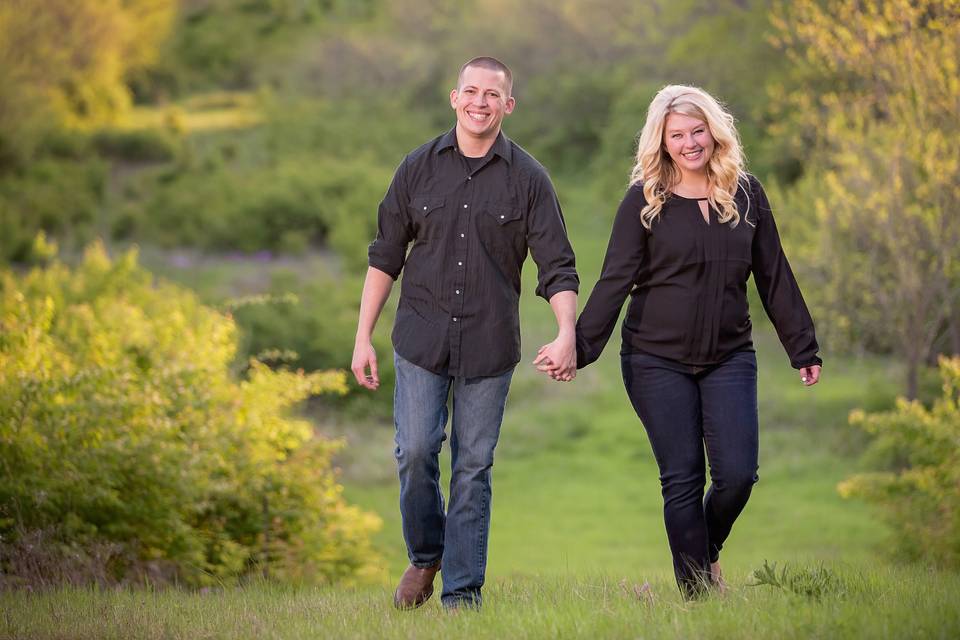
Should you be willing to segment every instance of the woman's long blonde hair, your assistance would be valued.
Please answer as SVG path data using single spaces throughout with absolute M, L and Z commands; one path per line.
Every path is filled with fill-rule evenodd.
M 707 166 L 709 205 L 720 212 L 719 223 L 731 222 L 731 228 L 737 225 L 741 217 L 734 200 L 741 179 L 747 185 L 742 147 L 732 115 L 723 108 L 716 99 L 697 87 L 678 85 L 668 85 L 659 91 L 653 99 L 648 109 L 646 121 L 639 140 L 635 164 L 630 175 L 630 186 L 641 182 L 647 205 L 641 210 L 641 222 L 648 230 L 659 213 L 670 192 L 679 183 L 681 175 L 665 148 L 663 140 L 666 117 L 672 113 L 679 113 L 705 122 L 716 144 Z

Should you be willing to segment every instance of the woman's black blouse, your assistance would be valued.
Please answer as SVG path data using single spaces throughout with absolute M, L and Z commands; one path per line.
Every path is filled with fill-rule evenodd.
M 759 181 L 751 175 L 741 183 L 735 198 L 741 218 L 737 227 L 717 222 L 717 211 L 711 208 L 709 225 L 704 219 L 697 200 L 670 195 L 649 231 L 642 225 L 640 214 L 646 203 L 641 185 L 632 185 L 627 192 L 616 215 L 601 274 L 577 323 L 577 367 L 583 368 L 598 358 L 612 333 L 627 293 L 632 297 L 622 330 L 622 353 L 646 353 L 699 367 L 717 364 L 736 351 L 752 347 L 746 280 L 753 273 L 761 300 L 795 369 L 820 363 L 814 325 L 784 252 L 767 197 Z

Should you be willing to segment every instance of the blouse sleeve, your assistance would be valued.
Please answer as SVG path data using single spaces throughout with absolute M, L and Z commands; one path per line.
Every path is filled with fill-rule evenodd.
M 577 323 L 577 367 L 582 368 L 592 363 L 600 356 L 615 326 L 625 299 L 636 280 L 645 251 L 646 230 L 641 223 L 640 213 L 645 203 L 641 186 L 635 185 L 628 190 L 617 211 L 607 248 L 600 277 L 593 289 Z
M 748 214 L 756 215 L 756 228 L 752 248 L 752 270 L 763 307 L 771 320 L 788 355 L 793 368 L 798 369 L 807 366 L 823 364 L 817 354 L 819 347 L 816 339 L 814 324 L 791 268 L 784 253 L 770 204 L 760 182 L 751 175 L 750 180 L 751 205 Z

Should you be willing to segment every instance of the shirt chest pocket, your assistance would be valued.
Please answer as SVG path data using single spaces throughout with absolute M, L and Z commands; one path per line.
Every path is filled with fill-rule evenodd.
M 516 262 L 522 262 L 526 252 L 526 227 L 523 209 L 512 200 L 493 200 L 484 204 L 476 221 L 477 229 L 481 240 L 488 252 L 506 264 L 512 264 Z
M 489 218 L 497 225 L 511 231 L 519 230 L 523 225 L 518 223 L 522 223 L 523 217 L 523 212 L 514 202 L 506 201 L 491 201 L 484 207 L 484 211 Z
M 438 226 L 438 221 L 442 217 L 442 213 L 445 203 L 445 198 L 434 196 L 425 195 L 423 196 L 413 196 L 409 204 L 412 220 L 418 229 L 425 232 L 432 227 Z
M 410 206 L 416 214 L 425 217 L 442 208 L 445 202 L 444 197 L 428 196 L 415 196 L 411 199 Z

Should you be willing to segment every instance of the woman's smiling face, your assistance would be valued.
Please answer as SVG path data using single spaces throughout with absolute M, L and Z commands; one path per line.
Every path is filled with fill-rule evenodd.
M 677 168 L 683 173 L 700 173 L 704 172 L 715 148 L 715 141 L 706 123 L 699 119 L 679 113 L 670 113 L 665 120 L 663 144 Z

